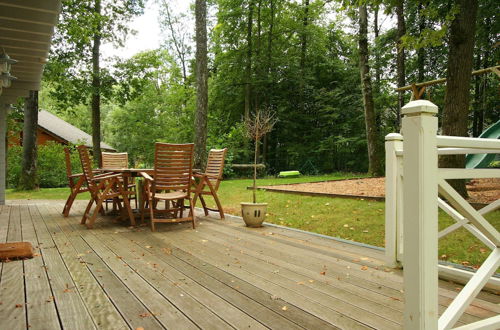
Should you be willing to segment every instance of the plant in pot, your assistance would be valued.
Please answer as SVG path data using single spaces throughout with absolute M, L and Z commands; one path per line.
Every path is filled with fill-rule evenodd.
M 277 120 L 273 113 L 268 108 L 263 110 L 258 110 L 253 114 L 248 117 L 245 121 L 245 132 L 248 137 L 254 141 L 254 153 L 253 176 L 253 203 L 243 202 L 241 203 L 242 211 L 242 216 L 245 222 L 248 227 L 261 227 L 263 221 L 265 220 L 267 207 L 267 203 L 257 203 L 256 194 L 257 167 L 259 151 L 260 139 L 271 131 Z

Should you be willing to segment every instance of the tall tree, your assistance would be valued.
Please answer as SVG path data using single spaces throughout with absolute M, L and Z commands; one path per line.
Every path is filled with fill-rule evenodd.
M 252 83 L 252 67 L 253 45 L 252 33 L 253 27 L 253 18 L 254 4 L 254 0 L 250 0 L 248 4 L 247 25 L 247 52 L 245 74 L 245 96 L 244 119 L 248 120 L 251 110 L 251 105 Z
M 28 97 L 25 98 L 24 113 L 24 117 L 23 136 L 22 140 L 23 144 L 23 157 L 21 175 L 20 175 L 18 188 L 22 190 L 32 190 L 38 188 L 37 171 L 37 139 L 38 117 L 38 91 L 31 90 Z
M 473 64 L 473 56 L 475 33 L 476 20 L 478 5 L 478 0 L 456 0 L 454 4 L 458 6 L 459 11 L 452 22 L 450 30 L 448 63 L 447 72 L 447 79 L 445 97 L 445 104 L 443 112 L 442 131 L 444 135 L 459 136 L 468 136 L 468 120 L 470 96 L 470 89 L 471 75 Z M 456 155 L 443 158 L 441 164 L 444 167 L 463 167 L 465 163 L 465 155 Z M 452 182 L 454 186 L 463 196 L 467 195 L 464 180 Z
M 396 43 L 397 51 L 396 63 L 397 77 L 397 86 L 401 87 L 405 86 L 406 82 L 405 55 L 405 51 L 402 40 L 403 37 L 406 33 L 406 24 L 404 14 L 404 0 L 397 0 L 395 5 L 395 9 L 397 18 L 397 39 Z M 404 105 L 405 100 L 403 92 L 399 92 L 398 97 L 397 127 L 400 127 L 401 109 Z
M 382 164 L 378 148 L 379 140 L 378 127 L 376 121 L 375 107 L 373 97 L 369 63 L 368 42 L 368 13 L 366 3 L 359 6 L 359 34 L 358 38 L 359 54 L 359 66 L 365 116 L 365 123 L 368 151 L 369 166 L 368 171 L 371 176 L 379 176 L 383 174 Z
M 92 98 L 91 104 L 92 130 L 92 138 L 94 162 L 100 168 L 102 164 L 101 159 L 101 116 L 100 112 L 101 106 L 101 88 L 100 65 L 100 48 L 102 36 L 102 24 L 100 20 L 97 20 L 93 36 L 92 53 L 92 86 L 91 90 Z M 94 15 L 98 18 L 101 14 L 101 0 L 95 0 L 94 7 Z
M 196 0 L 195 4 L 196 36 L 196 78 L 197 92 L 196 103 L 195 126 L 195 167 L 203 168 L 206 162 L 207 121 L 208 111 L 208 75 L 207 52 L 207 29 L 206 25 L 207 13 L 207 7 L 206 0 Z
M 101 136 L 100 127 L 102 98 L 112 94 L 111 78 L 108 71 L 101 68 L 101 42 L 112 42 L 119 46 L 123 44 L 124 39 L 130 31 L 128 24 L 132 17 L 142 13 L 144 5 L 143 0 L 63 0 L 60 21 L 57 27 L 49 62 L 44 73 L 44 79 L 53 84 L 51 94 L 60 104 L 61 108 L 66 109 L 82 104 L 91 107 L 93 147 L 94 151 L 94 159 L 99 165 Z

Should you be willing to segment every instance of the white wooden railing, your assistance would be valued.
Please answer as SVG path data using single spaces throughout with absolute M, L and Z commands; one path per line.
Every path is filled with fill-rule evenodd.
M 500 208 L 500 199 L 477 211 L 447 183 L 446 179 L 489 178 L 500 178 L 500 169 L 456 169 L 438 168 L 438 155 L 455 154 L 500 153 L 500 140 L 444 136 L 437 136 L 437 106 L 426 100 L 418 100 L 408 103 L 402 110 L 403 118 L 402 135 L 393 133 L 386 137 L 386 260 L 389 266 L 404 266 L 404 282 L 405 302 L 404 325 L 405 329 L 451 329 L 475 297 L 488 281 L 493 281 L 493 285 L 499 285 L 500 281 L 491 277 L 500 265 L 500 233 L 483 216 L 488 213 Z M 467 272 L 470 279 L 443 314 L 438 319 L 438 270 L 444 266 L 438 266 L 438 240 L 461 227 L 466 229 L 491 249 L 491 253 L 475 273 L 456 270 L 457 276 Z M 500 315 L 467 326 L 467 329 L 493 329 L 500 328 Z M 438 206 L 455 220 L 454 224 L 438 232 Z M 454 270 L 446 269 L 448 273 Z

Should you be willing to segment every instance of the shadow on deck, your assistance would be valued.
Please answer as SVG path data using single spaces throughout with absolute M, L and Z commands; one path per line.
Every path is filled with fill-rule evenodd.
M 11 201 L 8 206 L 0 206 L 0 241 L 30 241 L 36 248 L 37 255 L 33 259 L 0 264 L 0 318 L 3 329 L 39 328 L 50 329 L 135 328 L 212 329 L 230 328 L 317 329 L 339 328 L 348 329 L 366 328 L 389 329 L 401 328 L 403 307 L 402 274 L 399 270 L 388 269 L 383 266 L 383 253 L 377 250 L 352 245 L 282 228 L 268 227 L 249 229 L 240 221 L 198 217 L 196 230 L 192 230 L 189 223 L 177 225 L 159 225 L 156 233 L 150 232 L 149 227 L 130 228 L 115 222 L 109 217 L 100 217 L 92 231 L 79 224 L 84 204 L 76 203 L 70 217 L 64 218 L 60 213 L 63 207 L 63 201 Z M 500 296 L 482 292 L 462 317 L 459 324 L 471 323 L 500 313 Z M 439 302 L 441 313 L 462 286 L 441 281 Z

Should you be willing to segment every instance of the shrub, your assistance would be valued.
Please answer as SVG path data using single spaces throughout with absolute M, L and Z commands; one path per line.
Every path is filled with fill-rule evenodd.
M 64 150 L 65 146 L 52 141 L 44 145 L 38 145 L 37 176 L 40 187 L 62 187 L 67 185 L 65 158 Z M 22 166 L 22 147 L 18 146 L 11 146 L 8 151 L 8 161 L 7 184 L 8 188 L 16 188 L 18 184 Z M 76 152 L 73 152 L 71 156 L 71 161 L 73 173 L 81 172 L 81 167 L 79 158 Z

